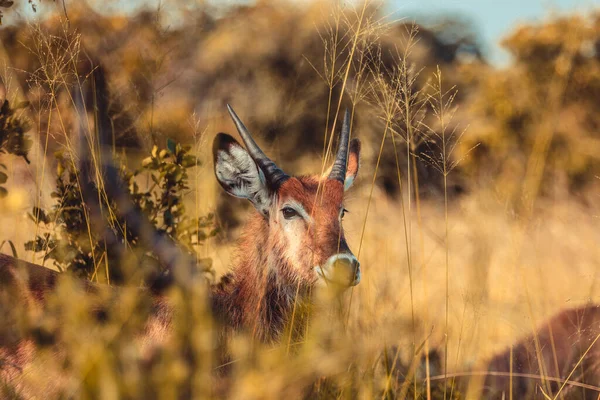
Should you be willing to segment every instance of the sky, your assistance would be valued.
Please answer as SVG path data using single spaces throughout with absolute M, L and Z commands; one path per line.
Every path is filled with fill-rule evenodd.
M 510 60 L 509 54 L 500 47 L 499 41 L 514 27 L 521 22 L 531 22 L 541 21 L 553 12 L 559 13 L 589 10 L 591 8 L 600 8 L 600 0 L 463 0 L 391 0 L 388 5 L 389 12 L 398 17 L 416 18 L 449 13 L 465 16 L 474 22 L 476 31 L 480 33 L 485 47 L 486 54 L 491 62 L 499 66 L 506 65 Z

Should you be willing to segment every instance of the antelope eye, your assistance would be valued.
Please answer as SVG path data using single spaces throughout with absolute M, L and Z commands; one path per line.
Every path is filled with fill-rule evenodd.
M 343 219 L 345 215 L 345 214 L 349 212 L 348 210 L 344 208 L 345 209 L 342 209 L 341 215 L 341 219 Z
M 290 207 L 285 207 L 281 210 L 283 215 L 286 220 L 289 220 L 299 216 L 298 212 L 292 208 Z

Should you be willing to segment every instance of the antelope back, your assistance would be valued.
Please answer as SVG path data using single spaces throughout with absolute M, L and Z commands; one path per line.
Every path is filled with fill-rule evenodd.
M 15 258 L 4 254 L 0 254 L 0 279 L 2 290 L 12 290 L 18 293 L 18 297 L 26 299 L 28 301 L 41 301 L 46 297 L 46 293 L 54 288 L 58 277 L 58 272 L 49 269 L 41 266 L 24 261 Z
M 551 396 L 556 395 L 564 380 L 570 376 L 570 381 L 599 387 L 600 383 L 600 342 L 595 342 L 600 334 L 600 307 L 593 305 L 561 311 L 542 325 L 536 334 L 523 339 L 506 351 L 492 358 L 488 367 L 489 373 L 485 381 L 484 392 L 486 398 L 508 398 L 512 387 L 512 398 L 545 398 L 540 388 Z M 569 398 L 579 399 L 586 398 L 597 398 L 600 391 L 567 384 L 561 393 Z

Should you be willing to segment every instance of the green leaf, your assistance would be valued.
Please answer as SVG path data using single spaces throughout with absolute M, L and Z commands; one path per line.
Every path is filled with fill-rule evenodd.
M 146 157 L 142 162 L 142 167 L 146 168 L 154 162 L 154 158 L 152 157 Z
M 177 146 L 176 142 L 169 138 L 167 140 L 167 148 L 171 154 L 176 154 L 177 152 Z
M 51 223 L 45 211 L 42 209 L 38 207 L 33 207 L 33 217 L 35 222 L 41 222 L 45 224 Z
M 47 246 L 48 242 L 48 238 L 45 239 L 39 236 L 37 236 L 34 240 L 26 242 L 24 246 L 27 251 L 39 252 L 44 250 Z
M 183 174 L 184 172 L 182 170 L 178 169 L 177 168 L 174 172 L 174 180 L 178 182 L 182 180 Z
M 0 172 L 0 184 L 2 184 L 6 183 L 8 179 L 8 175 L 6 173 L 2 172 Z
M 185 155 L 181 163 L 182 166 L 186 168 L 192 167 L 198 165 L 199 163 L 197 157 L 193 155 Z

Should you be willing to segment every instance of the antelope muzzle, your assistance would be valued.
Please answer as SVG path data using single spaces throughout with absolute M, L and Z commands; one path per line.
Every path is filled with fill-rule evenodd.
M 327 285 L 331 285 L 331 284 L 344 287 L 357 286 L 361 278 L 360 264 L 357 258 L 352 253 L 340 253 L 330 257 L 323 266 L 318 267 L 318 272 L 323 284 Z

